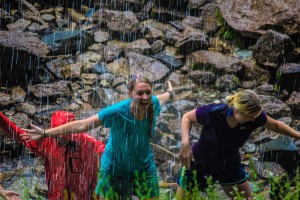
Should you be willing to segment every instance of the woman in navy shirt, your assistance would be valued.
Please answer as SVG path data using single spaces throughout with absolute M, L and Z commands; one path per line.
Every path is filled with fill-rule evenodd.
M 253 90 L 244 90 L 226 97 L 228 104 L 213 104 L 202 106 L 183 115 L 181 125 L 181 145 L 180 158 L 183 165 L 178 180 L 179 186 L 177 192 L 178 198 L 185 199 L 185 192 L 196 188 L 203 191 L 207 186 L 207 177 L 211 176 L 214 181 L 218 181 L 221 185 L 224 191 L 229 197 L 233 198 L 233 186 L 237 185 L 238 190 L 243 193 L 247 199 L 253 199 L 250 186 L 248 180 L 248 175 L 245 171 L 241 161 L 241 157 L 239 153 L 239 148 L 243 146 L 253 131 L 257 128 L 263 126 L 269 130 L 295 138 L 300 139 L 300 133 L 296 131 L 287 125 L 268 116 L 262 109 L 258 95 Z M 189 137 L 191 128 L 193 123 L 198 123 L 203 125 L 200 138 L 196 144 L 190 145 Z M 197 180 L 197 185 L 194 184 Z

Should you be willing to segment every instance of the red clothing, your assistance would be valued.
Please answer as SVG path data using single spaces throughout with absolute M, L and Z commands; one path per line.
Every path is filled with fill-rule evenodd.
M 48 197 L 50 200 L 65 199 L 71 199 L 86 200 L 93 199 L 93 194 L 97 184 L 99 167 L 99 159 L 104 151 L 105 145 L 103 142 L 99 141 L 84 132 L 80 134 L 73 134 L 64 136 L 57 138 L 47 138 L 40 141 L 25 142 L 25 144 L 35 155 L 43 158 L 48 189 Z M 21 142 L 20 135 L 25 133 L 5 116 L 0 111 L 0 128 L 7 134 L 11 136 L 18 141 Z M 75 120 L 75 114 L 63 111 L 57 111 L 52 114 L 51 127 L 55 127 L 68 122 Z

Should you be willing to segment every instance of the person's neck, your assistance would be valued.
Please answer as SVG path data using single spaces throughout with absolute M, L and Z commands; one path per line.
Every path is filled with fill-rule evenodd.
M 238 124 L 234 118 L 232 117 L 227 117 L 227 121 L 228 125 L 232 128 L 236 127 Z

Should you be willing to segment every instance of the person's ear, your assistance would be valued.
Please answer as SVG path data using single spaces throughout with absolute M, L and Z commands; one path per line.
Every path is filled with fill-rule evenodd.
M 238 112 L 234 107 L 233 105 L 232 110 L 232 115 L 236 115 L 237 111 Z

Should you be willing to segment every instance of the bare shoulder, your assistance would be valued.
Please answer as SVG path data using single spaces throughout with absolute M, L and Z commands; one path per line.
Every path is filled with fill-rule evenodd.
M 193 110 L 192 110 L 184 114 L 184 117 L 188 118 L 191 122 L 197 122 L 196 111 L 196 109 L 195 109 Z

